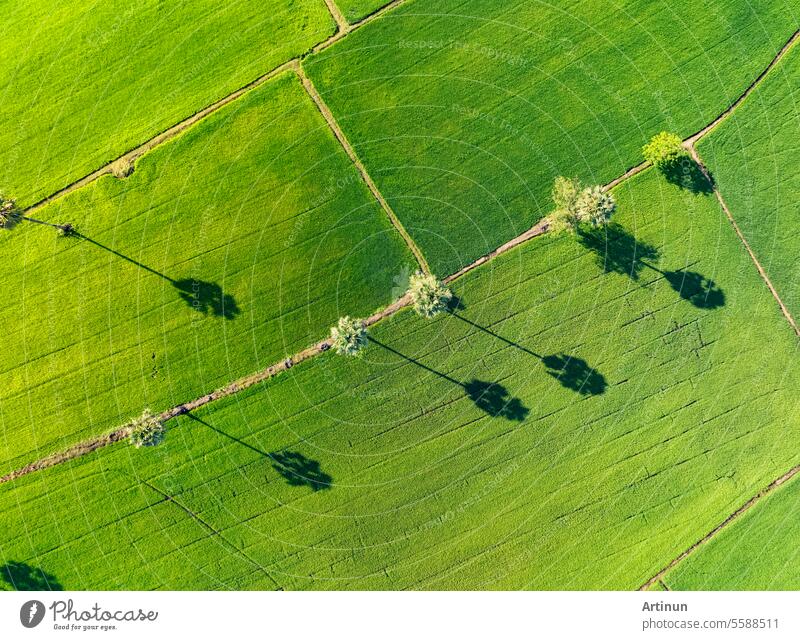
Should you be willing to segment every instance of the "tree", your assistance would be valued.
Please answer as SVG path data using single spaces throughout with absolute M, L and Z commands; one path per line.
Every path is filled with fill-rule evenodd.
M 360 319 L 354 319 L 347 316 L 339 319 L 337 325 L 331 328 L 331 342 L 337 353 L 341 355 L 355 355 L 368 344 L 367 332 L 364 321 Z
M 130 442 L 137 448 L 144 446 L 155 446 L 159 444 L 164 440 L 166 433 L 163 423 L 158 416 L 154 416 L 149 409 L 145 409 L 140 417 L 133 419 L 128 425 L 130 432 Z
M 577 178 L 567 178 L 559 176 L 555 181 L 552 192 L 552 196 L 555 206 L 555 210 L 551 217 L 551 224 L 555 229 L 566 228 L 574 230 L 583 223 L 587 223 L 593 226 L 599 226 L 607 223 L 616 209 L 616 203 L 613 195 L 604 191 L 601 186 L 584 187 Z
M 11 229 L 17 225 L 20 221 L 25 221 L 51 227 L 56 229 L 60 236 L 68 237 L 77 234 L 74 226 L 70 223 L 60 224 L 52 223 L 40 220 L 24 215 L 17 205 L 15 199 L 7 198 L 0 192 L 0 228 Z
M 641 149 L 645 159 L 658 169 L 663 171 L 669 169 L 688 156 L 688 152 L 684 146 L 680 137 L 672 133 L 662 131 L 662 132 L 652 137 L 650 141 Z
M 616 209 L 616 203 L 614 198 L 610 193 L 604 192 L 600 186 L 587 187 L 583 189 L 577 199 L 576 204 L 576 216 L 580 222 L 587 222 L 592 226 L 596 227 L 601 226 L 607 223 Z
M 11 228 L 18 222 L 21 217 L 21 214 L 16 204 L 15 200 L 7 198 L 0 192 L 0 228 Z
M 430 318 L 447 309 L 449 303 L 452 298 L 452 292 L 439 280 L 432 274 L 427 275 L 419 271 L 411 276 L 409 290 L 415 311 L 422 317 Z

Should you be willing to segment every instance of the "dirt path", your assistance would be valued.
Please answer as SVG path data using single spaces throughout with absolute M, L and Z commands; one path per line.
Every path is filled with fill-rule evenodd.
M 722 530 L 733 522 L 780 486 L 787 482 L 800 471 L 800 464 L 772 482 L 747 501 L 707 534 L 675 558 L 656 574 L 639 587 L 639 591 L 646 590 L 662 579 L 673 568 L 697 549 L 712 539 Z
M 377 187 L 334 117 L 332 113 L 299 63 L 292 63 L 292 68 L 300 79 L 306 91 L 317 107 L 337 139 L 359 172 L 362 178 L 391 221 L 393 225 L 400 234 L 415 257 L 421 269 L 426 273 L 430 273 L 430 269 L 424 256 L 404 227 Z

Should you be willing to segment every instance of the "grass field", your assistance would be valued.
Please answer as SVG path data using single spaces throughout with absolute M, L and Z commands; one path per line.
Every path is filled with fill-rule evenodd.
M 751 83 L 799 25 L 800 5 L 794 0 L 770 0 L 753 5 L 735 0 L 658 2 L 630 0 L 612 5 L 595 0 L 569 2 L 568 6 L 486 0 L 474 5 L 458 0 L 411 0 L 303 63 L 382 192 L 427 257 L 434 271 L 446 275 L 524 231 L 550 210 L 549 191 L 555 175 L 577 175 L 589 182 L 605 184 L 641 161 L 640 147 L 656 132 L 667 128 L 687 137 L 714 119 Z
M 800 567 L 798 560 L 800 537 L 800 482 L 795 478 L 748 512 L 665 576 L 665 582 L 672 590 L 800 590 Z
M 119 445 L 3 486 L 0 497 L 0 553 L 16 575 L 41 577 L 40 569 L 65 588 L 557 588 L 636 588 L 758 490 L 799 461 L 796 449 L 784 445 L 800 437 L 797 371 L 784 365 L 797 354 L 797 341 L 713 197 L 684 192 L 649 170 L 615 190 L 621 211 L 608 236 L 544 236 L 458 280 L 459 309 L 432 322 L 402 312 L 373 329 L 374 342 L 361 360 L 322 355 L 263 385 L 172 421 L 166 443 L 150 451 Z M 700 291 L 693 273 L 715 282 Z
M 38 218 L 76 224 L 80 238 L 61 238 L 49 227 L 24 222 L 0 235 L 0 258 L 7 267 L 0 282 L 0 294 L 7 302 L 0 311 L 5 333 L 0 391 L 3 436 L 0 442 L 0 474 L 85 437 L 122 424 L 148 406 L 157 412 L 194 398 L 289 355 L 320 338 L 343 313 L 367 314 L 392 300 L 395 278 L 415 262 L 293 73 L 263 85 L 140 159 L 133 174 L 122 180 L 108 175 L 35 213 Z
M 800 264 L 796 258 L 800 255 L 800 165 L 795 161 L 797 153 L 796 141 L 800 135 L 800 111 L 798 107 L 798 84 L 800 80 L 800 49 L 795 45 L 780 64 L 731 116 L 699 144 L 699 152 L 713 173 L 721 191 L 743 233 L 789 309 L 796 318 L 800 317 Z
M 336 3 L 348 22 L 352 23 L 362 19 L 388 4 L 392 0 L 337 0 Z
M 222 4 L 209 0 L 163 3 L 152 0 L 112 0 L 100 3 L 62 2 L 56 7 L 44 0 L 11 0 L 3 3 L 3 19 L 0 29 L 3 51 L 0 76 L 0 187 L 26 206 L 64 187 L 291 58 L 305 52 L 334 32 L 334 22 L 323 0 L 247 0 Z

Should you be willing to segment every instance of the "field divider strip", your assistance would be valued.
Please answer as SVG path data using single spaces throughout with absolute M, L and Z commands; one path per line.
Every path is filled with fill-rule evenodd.
M 337 34 L 341 32 L 343 36 L 353 28 L 348 22 L 334 0 L 323 0 L 337 25 Z
M 663 579 L 668 572 L 700 547 L 712 539 L 724 529 L 750 509 L 761 500 L 769 495 L 776 489 L 790 480 L 800 472 L 800 465 L 797 465 L 767 485 L 738 508 L 713 529 L 672 560 L 663 568 L 639 587 L 638 591 L 644 591 Z
M 359 172 L 363 180 L 375 198 L 379 203 L 415 257 L 423 273 L 430 274 L 430 268 L 424 256 L 393 210 L 384 197 L 371 177 L 327 105 L 299 63 L 293 63 L 292 66 L 309 96 L 315 104 L 339 143 Z
M 295 57 L 279 65 L 236 90 L 172 126 L 85 176 L 65 186 L 26 208 L 24 214 L 31 213 L 64 196 L 95 181 L 105 175 L 113 175 L 115 166 L 124 161 L 132 165 L 140 157 L 161 144 L 167 142 L 198 122 L 247 93 L 284 72 L 294 68 L 306 56 L 326 49 L 342 39 L 351 32 L 381 17 L 407 0 L 395 0 L 377 10 L 373 13 L 351 24 L 344 21 L 345 27 L 341 26 L 331 8 L 333 1 L 325 0 L 338 28 L 334 34 L 310 48 L 308 52 Z
M 762 71 L 756 79 L 747 87 L 743 93 L 738 96 L 734 102 L 713 121 L 691 136 L 685 142 L 691 149 L 694 144 L 714 129 L 732 114 L 741 103 L 743 103 L 787 53 L 800 37 L 800 30 L 798 28 L 771 61 Z
M 330 342 L 324 339 L 286 359 L 210 393 L 162 412 L 160 416 L 164 422 L 177 416 L 267 380 L 312 357 L 328 350 Z M 30 473 L 74 459 L 126 438 L 131 432 L 127 425 L 108 433 L 73 445 L 65 450 L 51 454 L 0 477 L 0 484 L 14 480 Z M 545 217 L 531 228 L 451 275 L 443 278 L 447 285 L 497 256 L 549 231 L 549 222 Z M 797 335 L 800 335 L 796 324 L 778 295 L 740 230 L 718 190 L 714 184 L 714 191 L 720 204 Z M 410 296 L 407 294 L 365 320 L 366 326 L 370 326 L 410 305 Z M 697 153 L 694 144 L 714 127 L 709 126 L 683 141 L 706 178 L 713 185 L 710 174 Z M 651 164 L 644 162 L 628 170 L 603 187 L 603 191 L 608 191 L 648 168 Z M 800 32 L 795 32 L 776 57 L 750 86 L 743 96 L 762 80 L 797 39 Z M 352 24 L 353 29 L 377 18 L 406 1 L 395 0 L 359 22 Z M 276 75 L 282 71 L 291 69 L 300 75 L 301 80 L 305 76 L 296 57 L 269 73 Z M 334 36 L 326 41 L 327 47 L 338 39 Z M 726 111 L 730 111 L 741 102 L 741 97 Z M 720 116 L 714 122 L 719 123 L 724 116 Z
M 796 336 L 800 336 L 800 330 L 792 315 L 784 303 L 770 279 L 764 268 L 759 261 L 732 214 L 727 204 L 722 196 L 709 171 L 700 157 L 694 145 L 690 141 L 687 146 L 693 158 L 708 182 L 712 185 L 713 191 L 720 205 L 736 233 L 756 267 L 761 277 L 779 306 L 782 313 L 794 331 Z

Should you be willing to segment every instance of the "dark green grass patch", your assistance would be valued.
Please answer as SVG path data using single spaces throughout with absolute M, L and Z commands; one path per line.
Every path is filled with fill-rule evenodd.
M 66 186 L 293 57 L 302 54 L 334 32 L 334 23 L 323 0 L 243 0 L 227 4 L 208 0 L 163 3 L 152 0 L 110 0 L 95 3 L 12 0 L 4 3 L 0 34 L 3 47 L 0 70 L 0 187 L 26 206 Z
M 157 412 L 200 395 L 268 365 L 320 339 L 341 314 L 368 314 L 399 295 L 395 280 L 415 262 L 293 74 L 269 82 L 141 159 L 132 175 L 121 180 L 109 175 L 36 213 L 44 220 L 75 223 L 78 235 L 62 239 L 51 228 L 26 222 L 0 232 L 0 259 L 5 266 L 0 285 L 0 322 L 4 328 L 0 400 L 1 417 L 0 474 L 37 458 L 42 454 L 122 424 L 148 407 Z
M 699 145 L 699 152 L 712 172 L 719 188 L 740 228 L 795 319 L 800 316 L 800 198 L 800 167 L 797 142 L 800 136 L 800 49 L 796 45 L 737 110 Z
M 636 588 L 761 487 L 798 461 L 798 452 L 784 444 L 800 437 L 795 338 L 713 197 L 682 192 L 649 170 L 616 191 L 621 205 L 618 223 L 606 236 L 542 237 L 465 276 L 455 288 L 454 312 L 426 322 L 408 311 L 380 324 L 362 358 L 337 358 L 333 353 L 293 368 L 266 385 L 181 417 L 170 428 L 165 443 L 155 450 L 120 446 L 0 487 L 0 546 L 3 561 L 21 561 L 54 575 L 67 588 L 198 588 L 215 580 L 226 588 Z M 128 494 L 156 502 L 164 492 L 176 501 L 132 513 L 112 509 Z M 139 560 L 137 546 L 151 544 L 141 532 L 165 528 L 159 558 Z M 204 522 L 218 533 L 206 543 L 192 538 Z M 81 557 L 103 557 L 88 568 L 77 561 Z
M 628 1 L 612 4 L 595 0 L 550 4 L 486 0 L 479 2 L 414 0 L 408 2 L 304 63 L 308 72 L 389 202 L 439 274 L 449 274 L 525 230 L 550 211 L 550 188 L 556 175 L 577 175 L 589 183 L 607 183 L 641 161 L 640 146 L 661 129 L 673 130 L 685 138 L 713 120 L 755 79 L 797 27 L 800 10 L 796 1 L 770 0 L 755 6 L 735 0 Z
M 665 582 L 672 590 L 797 590 L 800 586 L 800 484 L 795 478 L 745 514 L 666 575 Z

